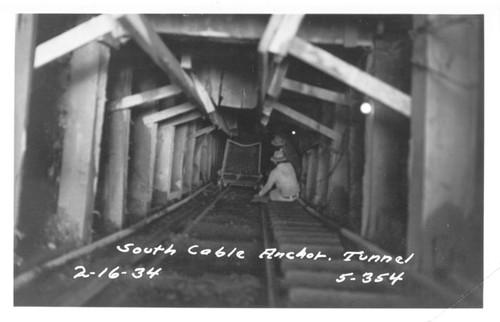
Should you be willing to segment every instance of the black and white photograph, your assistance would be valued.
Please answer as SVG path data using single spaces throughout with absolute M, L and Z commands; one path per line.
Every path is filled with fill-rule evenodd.
M 343 308 L 343 314 L 368 309 L 423 309 L 424 321 L 445 321 L 448 314 L 484 311 L 492 302 L 488 278 L 499 275 L 500 263 L 489 261 L 487 239 L 485 172 L 486 141 L 496 141 L 485 134 L 485 89 L 488 16 L 486 12 L 407 11 L 391 12 L 335 11 L 334 3 L 323 11 L 201 12 L 160 10 L 124 13 L 92 10 L 53 12 L 20 10 L 15 12 L 13 103 L 13 148 L 14 155 L 13 198 L 13 229 L 7 226 L 12 246 L 5 255 L 13 257 L 12 307 L 16 310 L 34 308 L 57 309 L 78 308 L 109 308 L 126 317 L 126 309 L 180 309 L 187 313 L 202 309 L 249 309 L 263 312 L 304 312 L 321 308 L 324 315 Z

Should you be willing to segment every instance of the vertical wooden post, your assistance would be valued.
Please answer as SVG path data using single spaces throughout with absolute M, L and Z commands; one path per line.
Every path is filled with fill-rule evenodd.
M 309 152 L 308 167 L 307 171 L 306 190 L 306 199 L 310 202 L 312 202 L 314 197 L 317 174 L 318 147 L 316 147 Z
M 193 173 L 195 150 L 196 136 L 195 138 L 196 126 L 196 122 L 191 122 L 189 125 L 187 136 L 186 150 L 185 163 L 184 162 L 185 167 L 184 172 L 185 174 L 183 179 L 184 181 L 184 185 L 183 190 L 188 193 L 191 193 L 192 189 L 193 179 Z
M 90 43 L 74 52 L 70 62 L 70 83 L 64 98 L 66 118 L 66 122 L 62 161 L 61 178 L 59 190 L 57 228 L 62 240 L 69 242 L 84 243 L 90 241 L 91 214 L 93 210 L 95 189 L 98 171 L 96 165 L 99 158 L 100 133 L 103 119 L 109 53 L 109 49 L 97 43 Z
M 483 280 L 483 232 L 482 195 L 483 115 L 482 84 L 483 74 L 481 60 L 483 56 L 482 16 L 464 16 L 452 24 L 448 23 L 449 16 L 416 16 L 415 29 L 422 30 L 414 41 L 412 92 L 413 101 L 411 123 L 411 146 L 409 174 L 410 182 L 409 195 L 408 252 L 415 253 L 414 265 L 426 272 L 452 273 L 462 281 L 468 281 L 475 285 Z
M 156 102 L 152 102 L 145 113 L 138 112 L 132 116 L 132 133 L 131 168 L 129 186 L 128 210 L 130 211 L 130 222 L 136 222 L 145 217 L 151 205 L 152 199 L 154 168 L 156 153 L 157 129 L 157 122 L 148 127 L 144 122 L 143 117 L 156 112 Z M 155 88 L 156 84 L 155 80 L 150 78 L 148 74 L 137 74 L 138 79 L 138 89 L 142 92 Z
M 401 253 L 405 251 L 404 243 L 395 243 L 394 240 L 404 239 L 406 234 L 407 188 L 407 163 L 409 132 L 409 118 L 385 106 L 377 101 L 371 101 L 374 107 L 371 113 L 365 116 L 365 159 L 363 181 L 363 192 L 361 231 L 363 237 L 376 243 L 391 253 Z M 368 59 L 367 72 L 395 87 L 402 90 L 408 90 L 410 86 L 408 74 L 403 71 L 409 70 L 410 57 L 404 54 L 410 47 L 410 43 L 406 35 L 396 37 L 380 37 L 375 43 L 375 47 Z M 398 44 L 397 49 L 394 44 Z M 391 234 L 386 233 L 391 230 Z
M 299 179 L 300 189 L 301 187 L 300 195 L 302 199 L 306 199 L 306 186 L 309 166 L 308 165 L 309 159 L 309 155 L 308 151 L 304 151 L 302 155 L 302 159 L 301 166 L 302 164 L 301 178 Z
M 211 180 L 213 177 L 213 163 L 214 149 L 213 151 L 214 145 L 214 140 L 213 133 L 210 133 L 208 136 L 207 150 L 208 154 L 207 159 L 208 157 L 207 173 L 208 171 L 208 180 Z
M 28 111 L 30 102 L 33 66 L 35 46 L 37 19 L 36 15 L 28 14 L 19 14 L 17 18 L 15 53 L 15 133 L 14 141 L 15 159 L 15 227 L 17 228 L 20 204 L 21 184 L 23 174 L 24 158 L 26 148 Z
M 208 140 L 207 136 L 209 135 L 204 135 L 202 140 L 201 147 L 201 159 L 200 163 L 201 171 L 201 180 L 204 185 L 209 179 L 208 174 Z
M 331 145 L 332 140 L 322 135 L 319 139 L 317 174 L 315 192 L 313 200 L 313 204 L 318 206 L 319 211 L 320 210 L 324 209 L 326 202 L 328 183 L 329 167 L 328 169 L 330 152 L 329 150 Z M 326 103 L 323 103 L 321 118 L 328 127 L 332 127 L 333 123 L 332 117 L 334 113 L 334 109 Z
M 360 111 L 353 106 L 350 107 L 350 121 L 349 134 L 348 151 L 347 155 L 348 159 L 349 185 L 349 210 L 348 217 L 344 220 L 347 227 L 355 232 L 360 232 L 361 224 L 362 202 L 362 183 L 364 159 L 364 121 Z
M 329 170 L 328 195 L 329 199 L 328 204 L 329 213 L 340 223 L 344 223 L 348 213 L 348 186 L 349 175 L 348 160 L 349 158 L 347 145 L 343 146 L 341 142 L 332 142 L 330 143 L 329 160 Z M 335 109 L 335 120 L 334 129 L 343 135 L 345 141 L 346 137 L 345 132 L 348 125 L 349 111 L 348 107 L 337 105 Z
M 204 136 L 203 136 L 196 138 L 195 145 L 195 152 L 193 170 L 193 183 L 194 187 L 198 187 L 201 183 L 201 179 L 202 157 L 202 144 Z
M 175 132 L 174 152 L 172 168 L 171 194 L 169 199 L 176 199 L 181 197 L 183 190 L 183 169 L 184 159 L 186 152 L 186 145 L 188 128 L 188 124 L 182 124 L 177 126 Z
M 124 225 L 125 221 L 125 212 L 127 189 L 128 166 L 129 150 L 130 124 L 130 110 L 126 109 L 124 110 L 116 111 L 109 114 L 109 158 L 105 167 L 104 187 L 103 191 L 104 195 L 103 219 L 104 219 L 105 230 L 110 232 L 121 229 Z M 122 65 L 115 86 L 112 98 L 117 99 L 131 94 L 132 76 L 132 71 L 130 66 L 126 65 Z
M 167 203 L 171 188 L 172 175 L 173 157 L 175 133 L 175 127 L 173 126 L 159 125 L 157 136 L 157 144 L 154 181 L 153 202 L 156 205 L 162 205 Z

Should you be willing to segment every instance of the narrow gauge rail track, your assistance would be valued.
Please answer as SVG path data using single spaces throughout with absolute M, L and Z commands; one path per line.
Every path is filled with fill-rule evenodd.
M 254 191 L 246 188 L 229 187 L 221 191 L 212 185 L 183 206 L 152 222 L 139 231 L 114 243 L 39 274 L 37 278 L 15 291 L 15 305 L 30 306 L 196 307 L 334 307 L 344 308 L 385 307 L 432 307 L 440 303 L 431 296 L 425 298 L 414 296 L 416 284 L 393 266 L 356 260 L 343 261 L 345 251 L 360 251 L 339 230 L 298 202 L 290 203 L 270 202 L 266 204 L 250 203 Z M 274 257 L 273 249 L 292 256 Z M 383 276 L 382 281 L 376 282 L 377 276 Z M 316 254 L 323 254 L 314 261 Z
M 368 263 L 367 258 L 359 258 L 358 253 L 353 254 L 349 261 L 344 260 L 346 252 L 358 252 L 362 250 L 343 236 L 335 225 L 331 225 L 317 214 L 312 213 L 305 204 L 301 205 L 298 201 L 293 203 L 270 203 L 262 209 L 269 219 L 273 240 L 273 246 L 277 251 L 291 255 L 281 257 L 275 268 L 277 277 L 275 289 L 278 307 L 300 307 L 359 308 L 407 308 L 440 306 L 440 300 L 432 295 L 421 296 L 426 291 L 415 291 L 420 285 L 406 276 L 404 271 L 407 266 L 402 265 L 399 269 L 385 262 L 372 260 Z M 304 256 L 303 248 L 310 258 Z M 401 257 L 400 262 L 408 259 Z M 362 255 L 372 255 L 367 252 Z
M 250 190 L 230 187 L 219 193 L 215 187 L 211 187 L 183 207 L 162 218 L 155 221 L 140 231 L 116 243 L 42 274 L 35 280 L 15 292 L 15 305 L 56 306 L 110 306 L 203 307 L 267 307 L 265 267 L 263 261 L 258 260 L 258 254 L 262 248 L 262 228 L 258 205 L 249 202 L 254 193 Z

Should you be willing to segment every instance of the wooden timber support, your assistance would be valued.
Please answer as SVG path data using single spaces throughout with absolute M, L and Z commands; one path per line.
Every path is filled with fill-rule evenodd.
M 271 53 L 276 55 L 279 63 L 288 53 L 289 48 L 290 44 L 290 41 L 294 38 L 298 31 L 304 16 L 303 14 L 299 15 L 283 15 L 282 19 L 279 22 L 279 24 L 271 40 L 267 49 Z
M 194 111 L 187 114 L 176 117 L 173 118 L 168 120 L 161 124 L 163 124 L 169 126 L 174 126 L 192 121 L 198 119 L 202 117 L 201 113 L 197 111 Z
M 195 137 L 196 126 L 195 122 L 190 122 L 188 126 L 186 148 L 186 152 L 184 165 L 183 188 L 183 193 L 191 193 L 193 180 L 192 181 L 193 173 L 193 169 L 195 148 L 196 136 Z
M 351 100 L 344 94 L 318 87 L 303 83 L 293 80 L 285 78 L 281 84 L 281 89 L 285 89 L 291 91 L 304 95 L 309 96 L 329 102 L 335 103 L 347 106 L 351 104 Z
M 186 153 L 186 144 L 187 140 L 188 124 L 181 124 L 175 128 L 175 133 L 174 150 L 172 162 L 172 169 L 171 192 L 168 199 L 176 199 L 182 195 L 183 183 L 183 166 L 184 160 Z
M 37 19 L 36 15 L 27 15 L 23 14 L 18 16 L 16 34 L 15 53 L 16 55 L 15 64 L 15 142 L 14 146 L 15 152 L 15 227 L 16 229 L 19 215 L 21 188 L 21 183 L 23 175 L 24 159 L 26 151 L 28 116 L 30 102 L 33 68 L 32 68 L 34 57 Z
M 90 42 L 110 34 L 117 31 L 115 27 L 114 23 L 110 17 L 106 15 L 99 15 L 41 44 L 37 46 L 35 54 L 34 67 L 38 68 L 62 56 L 82 47 Z M 118 36 L 119 32 L 115 35 Z
M 180 105 L 172 107 L 150 114 L 144 116 L 143 119 L 145 125 L 150 126 L 161 121 L 167 120 L 179 115 L 196 110 L 197 108 L 190 103 L 185 103 Z
M 69 87 L 65 94 L 66 124 L 63 148 L 62 164 L 58 203 L 58 235 L 68 243 L 75 242 L 79 244 L 88 242 L 91 236 L 90 227 L 92 212 L 94 208 L 94 196 L 99 167 L 98 166 L 102 124 L 104 112 L 105 93 L 109 55 L 109 49 L 97 43 L 91 43 L 73 52 L 70 63 L 70 73 L 71 77 Z M 87 67 L 83 70 L 81 66 Z
M 318 153 L 317 173 L 316 182 L 315 193 L 313 198 L 312 203 L 320 208 L 324 208 L 327 201 L 328 180 L 330 175 L 329 163 L 331 155 L 330 152 L 330 147 L 335 147 L 327 137 L 321 136 L 319 140 Z M 334 112 L 333 108 L 326 103 L 324 103 L 322 107 L 321 120 L 331 127 L 333 124 Z M 340 141 L 338 145 L 340 148 Z
M 214 124 L 224 132 L 229 135 L 231 134 L 221 115 L 217 111 L 208 93 L 196 75 L 192 72 L 191 76 L 193 80 L 196 90 L 203 103 L 206 108 L 208 115 L 212 122 Z
M 259 105 L 262 105 L 264 101 L 270 79 L 269 79 L 271 72 L 270 71 L 269 52 L 275 55 L 274 60 L 279 66 L 288 53 L 289 42 L 291 41 L 297 32 L 303 19 L 304 15 L 272 15 L 264 32 L 259 43 L 258 50 L 259 55 L 258 60 L 258 67 L 261 92 L 259 98 Z M 287 65 L 279 67 L 278 77 L 283 78 L 286 71 Z M 279 88 L 280 80 L 279 78 L 275 80 L 275 85 Z
M 269 80 L 269 60 L 268 49 L 273 36 L 279 26 L 279 24 L 283 17 L 282 15 L 272 15 L 262 36 L 258 46 L 258 68 L 259 80 L 260 86 L 259 105 L 262 105 L 264 101 Z
M 184 92 L 192 104 L 200 108 L 205 108 L 197 94 L 194 88 L 194 84 L 181 67 L 177 59 L 174 55 L 163 42 L 159 36 L 154 30 L 145 17 L 138 15 L 118 15 L 114 17 L 118 23 L 123 27 L 159 68 L 169 76 L 170 80 Z
M 163 42 L 146 18 L 140 15 L 116 15 L 115 19 L 132 37 L 137 43 L 149 56 L 158 67 L 169 76 L 170 80 L 182 90 L 187 97 L 189 102 L 201 110 L 204 114 L 215 115 L 215 117 L 211 117 L 212 121 L 223 130 L 225 131 L 225 128 L 219 119 L 217 112 L 213 104 L 209 104 L 209 100 L 204 99 L 202 95 L 204 94 L 202 90 L 187 74 L 182 68 L 178 60 Z
M 131 147 L 130 172 L 130 177 L 128 193 L 128 203 L 127 207 L 130 214 L 129 220 L 133 223 L 143 218 L 150 209 L 153 197 L 153 192 L 157 139 L 158 122 L 147 125 L 144 121 L 147 116 L 156 114 L 158 102 L 151 102 L 146 112 L 142 113 L 133 114 L 132 119 L 131 138 L 132 142 Z M 144 91 L 156 88 L 156 80 L 146 75 L 140 75 L 144 78 L 138 80 L 138 84 L 139 90 Z
M 159 88 L 135 94 L 122 97 L 117 99 L 110 102 L 108 106 L 108 111 L 111 112 L 132 108 L 163 99 L 169 98 L 183 93 L 181 89 L 175 85 L 168 85 Z
M 324 50 L 314 46 L 299 38 L 294 38 L 291 42 L 289 50 L 290 55 L 337 79 L 375 99 L 381 102 L 389 107 L 406 116 L 410 116 L 411 98 L 406 94 L 354 66 L 349 64 Z
M 201 129 L 195 132 L 195 137 L 198 137 L 202 135 L 207 134 L 215 130 L 215 127 L 213 126 L 208 126 L 208 127 Z
M 328 127 L 304 115 L 285 105 L 278 102 L 273 102 L 272 105 L 273 110 L 276 110 L 288 117 L 298 122 L 307 127 L 324 135 L 337 142 L 340 142 L 341 137 L 340 134 Z
M 288 62 L 287 60 L 283 60 L 276 68 L 274 72 L 269 86 L 267 90 L 267 92 L 268 96 L 272 98 L 277 100 L 279 97 L 281 92 L 282 86 L 282 82 L 284 81 L 288 68 Z
M 224 14 L 183 15 L 169 14 L 147 15 L 158 34 L 187 38 L 200 39 L 216 42 L 238 44 L 257 44 L 269 25 L 270 15 L 238 14 L 236 18 L 232 15 Z M 298 36 L 304 39 L 308 39 L 311 43 L 322 45 L 332 45 L 348 47 L 373 47 L 372 27 L 360 20 L 344 21 L 342 19 L 331 21 L 326 29 L 319 15 L 306 15 L 303 20 L 303 24 L 298 32 Z
M 409 177 L 412 181 L 409 190 L 408 252 L 415 252 L 414 267 L 421 272 L 443 271 L 450 276 L 454 274 L 461 276 L 459 288 L 461 293 L 482 293 L 471 291 L 466 284 L 478 285 L 484 279 L 481 265 L 475 266 L 475 273 L 465 272 L 466 268 L 483 262 L 483 206 L 484 110 L 482 97 L 484 74 L 482 63 L 483 51 L 483 18 L 479 16 L 466 16 L 453 25 L 446 27 L 447 16 L 421 15 L 414 20 L 414 28 L 424 30 L 414 39 L 413 56 L 412 94 L 414 114 L 411 119 L 411 145 Z M 456 256 L 457 248 L 467 256 Z
M 129 146 L 131 114 L 131 110 L 125 109 L 108 115 L 109 129 L 109 155 L 104 169 L 105 173 L 104 180 L 103 199 L 104 203 L 103 208 L 103 217 L 106 231 L 115 231 L 124 227 L 125 221 L 128 169 L 129 161 Z M 112 94 L 115 97 L 122 97 L 131 93 L 132 81 L 132 70 L 129 65 L 125 65 L 119 72 L 118 80 Z
M 173 155 L 175 138 L 175 127 L 162 124 L 158 128 L 156 153 L 155 170 L 153 186 L 153 203 L 157 205 L 167 204 L 171 188 Z

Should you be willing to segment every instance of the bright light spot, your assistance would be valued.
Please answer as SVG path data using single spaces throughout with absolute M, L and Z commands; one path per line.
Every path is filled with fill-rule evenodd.
M 295 135 L 296 133 L 296 131 L 292 131 L 292 135 Z
M 363 114 L 367 114 L 371 113 L 372 109 L 373 109 L 371 104 L 367 102 L 363 102 L 360 107 L 360 109 Z

